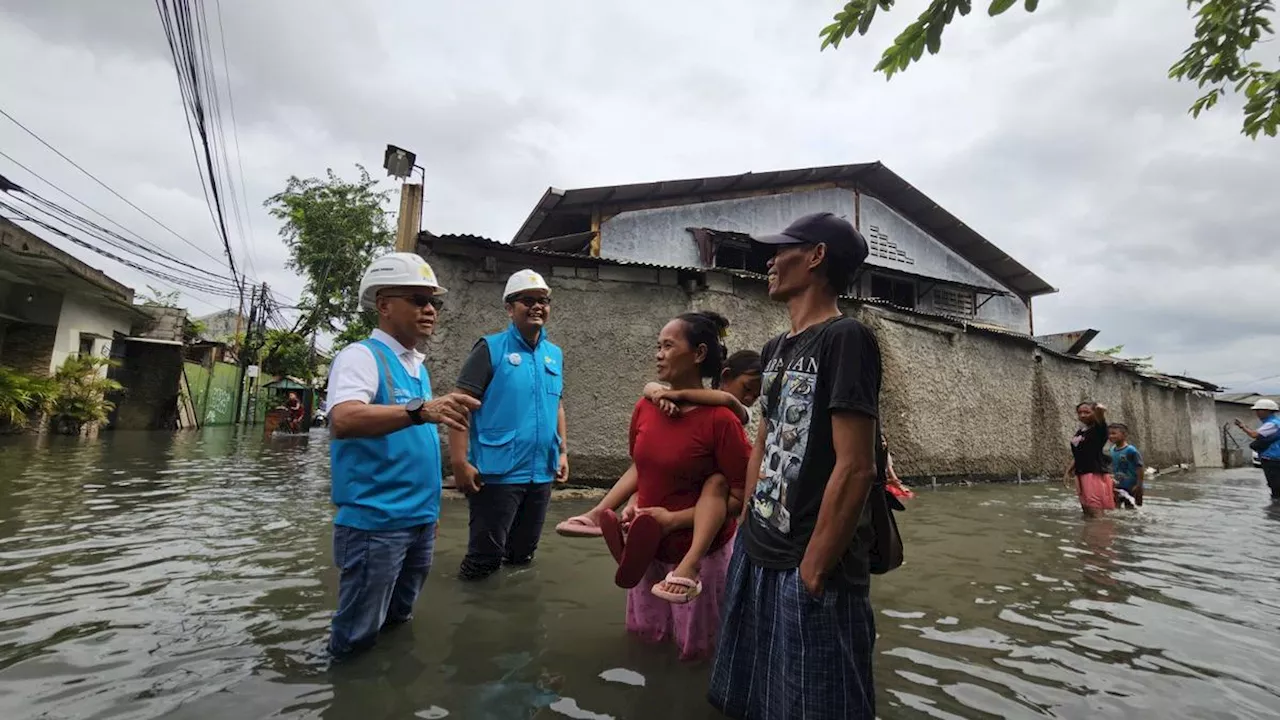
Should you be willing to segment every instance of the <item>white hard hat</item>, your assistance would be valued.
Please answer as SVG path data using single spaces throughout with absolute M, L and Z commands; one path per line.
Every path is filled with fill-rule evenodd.
M 1274 401 L 1266 398 L 1258 400 L 1252 407 L 1252 410 L 1280 411 L 1280 406 Z
M 415 253 L 392 252 L 375 259 L 365 271 L 360 282 L 360 304 L 362 309 L 371 310 L 376 309 L 376 295 L 379 290 L 390 287 L 418 287 L 430 289 L 434 295 L 443 295 L 448 291 L 439 285 L 435 272 L 423 258 Z
M 503 296 L 504 300 L 524 291 L 533 290 L 543 290 L 550 294 L 550 288 L 540 274 L 530 269 L 523 269 L 511 275 L 506 284 Z

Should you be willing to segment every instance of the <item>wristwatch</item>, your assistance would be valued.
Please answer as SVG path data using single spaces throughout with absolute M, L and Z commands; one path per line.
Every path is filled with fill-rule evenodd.
M 423 398 L 414 398 L 404 405 L 405 409 L 410 418 L 411 422 L 415 425 L 420 425 L 426 423 L 427 419 L 422 413 L 422 409 L 425 404 Z

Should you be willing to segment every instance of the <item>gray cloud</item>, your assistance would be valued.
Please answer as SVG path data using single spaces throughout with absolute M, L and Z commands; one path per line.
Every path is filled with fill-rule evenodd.
M 817 33 L 839 2 L 586 4 L 565 0 L 507 5 L 289 0 L 269 3 L 222 3 L 247 194 L 258 241 L 252 252 L 258 276 L 296 296 L 301 281 L 282 268 L 286 254 L 260 204 L 292 174 L 348 173 L 357 161 L 377 172 L 387 141 L 414 149 L 427 170 L 427 227 L 509 239 L 546 186 L 573 187 L 880 159 L 1063 291 L 1036 302 L 1038 332 L 1099 327 L 1100 342 L 1155 356 L 1157 365 L 1229 383 L 1263 377 L 1280 338 L 1280 322 L 1266 309 L 1280 253 L 1274 230 L 1280 223 L 1280 143 L 1240 137 L 1238 108 L 1230 103 L 1194 121 L 1184 112 L 1199 90 L 1165 78 L 1191 36 L 1191 19 L 1183 6 L 1089 0 L 1047 4 L 1032 17 L 1017 9 L 993 21 L 978 9 L 947 32 L 943 50 L 890 82 L 871 72 L 881 50 L 910 18 L 908 6 L 882 17 L 868 38 L 851 38 L 840 51 L 819 52 Z M 0 62 L 23 70 L 7 80 L 4 107 L 203 248 L 218 250 L 196 177 L 167 48 L 151 3 L 9 2 L 0 13 Z M 0 147 L 175 252 L 193 252 L 114 200 L 2 121 Z M 146 280 L 107 261 L 94 262 L 141 288 Z

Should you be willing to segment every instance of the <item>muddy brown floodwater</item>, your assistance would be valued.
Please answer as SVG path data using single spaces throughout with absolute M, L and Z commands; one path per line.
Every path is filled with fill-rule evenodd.
M 99 441 L 9 439 L 0 444 L 0 718 L 188 718 L 197 719 L 566 718 L 708 718 L 705 666 L 680 664 L 669 647 L 646 647 L 623 632 L 623 593 L 611 585 L 611 560 L 602 543 L 546 535 L 536 565 L 473 586 L 454 578 L 465 546 L 466 507 L 459 501 L 446 501 L 435 566 L 412 624 L 387 635 L 377 649 L 351 664 L 331 669 L 322 653 L 337 580 L 331 562 L 327 451 L 324 434 L 269 441 L 208 431 L 188 434 L 107 434 Z M 1145 510 L 1086 521 L 1059 483 L 923 490 L 901 519 L 908 564 L 874 583 L 880 717 L 1257 718 L 1280 716 L 1280 591 L 1280 513 L 1268 511 L 1260 470 L 1244 469 L 1172 476 L 1153 482 Z M 552 506 L 557 519 L 579 512 L 587 503 L 568 499 Z

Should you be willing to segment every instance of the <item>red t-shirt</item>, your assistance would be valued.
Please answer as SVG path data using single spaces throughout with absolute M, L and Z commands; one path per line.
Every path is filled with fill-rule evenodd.
M 751 448 L 740 421 L 734 412 L 726 407 L 700 406 L 689 408 L 678 417 L 668 417 L 652 402 L 642 398 L 635 406 L 630 427 L 630 453 L 638 475 L 638 507 L 660 506 L 673 511 L 685 510 L 696 505 L 705 481 L 716 472 L 724 475 L 732 489 L 743 489 Z M 665 538 L 658 554 L 658 559 L 670 563 L 678 562 L 691 547 L 692 529 L 673 532 Z M 713 544 L 711 550 L 724 546 L 736 529 L 736 519 L 729 517 Z

